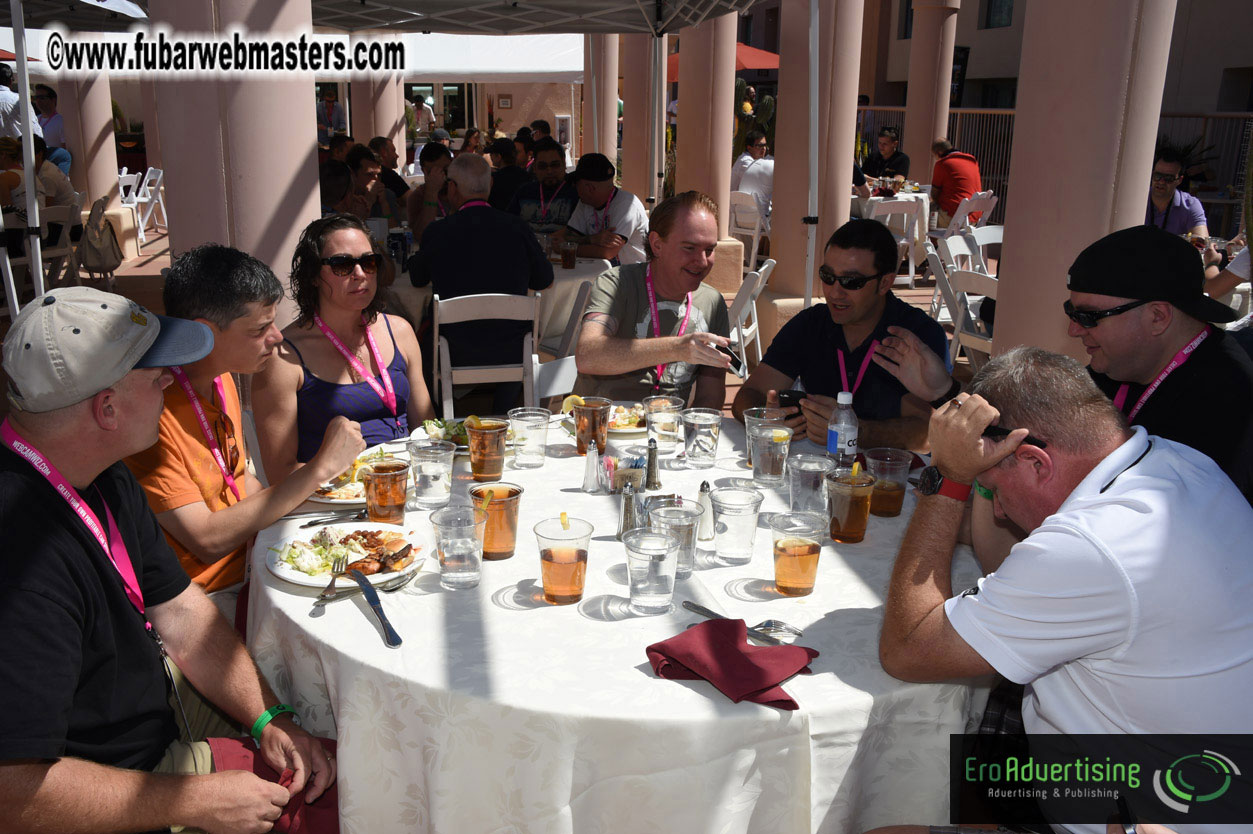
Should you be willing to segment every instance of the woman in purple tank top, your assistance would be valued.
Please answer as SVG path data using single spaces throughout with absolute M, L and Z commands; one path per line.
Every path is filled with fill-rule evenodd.
M 377 274 L 383 255 L 371 241 L 366 225 L 352 215 L 336 214 L 313 222 L 304 230 L 293 257 L 291 282 L 300 317 L 283 331 L 284 341 L 264 370 L 253 378 L 252 394 L 263 463 L 268 479 L 275 483 L 315 455 L 332 420 L 346 419 L 360 424 L 367 447 L 408 436 L 411 426 L 434 416 L 423 374 L 420 348 L 412 327 L 401 318 L 380 313 L 384 302 L 377 295 Z

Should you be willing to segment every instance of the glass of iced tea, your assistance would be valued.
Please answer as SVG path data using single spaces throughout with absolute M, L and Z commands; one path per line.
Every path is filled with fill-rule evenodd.
M 470 455 L 471 471 L 473 479 L 480 482 L 501 480 L 508 425 L 506 420 L 492 419 L 480 419 L 473 425 L 467 420 L 466 427 Z
M 855 475 L 848 469 L 840 469 L 827 473 L 826 479 L 828 508 L 830 520 L 830 535 L 834 541 L 842 543 L 858 543 L 864 539 L 870 508 L 871 499 L 876 479 L 864 471 Z
M 596 443 L 599 453 L 604 455 L 607 443 L 609 418 L 613 401 L 600 397 L 586 397 L 581 405 L 573 405 L 573 417 L 575 425 L 577 453 L 582 456 L 586 454 L 588 445 L 593 439 Z
M 503 560 L 511 557 L 515 553 L 519 503 L 524 488 L 514 483 L 501 482 L 496 484 L 471 486 L 468 492 L 474 506 L 481 507 L 488 494 L 492 496 L 486 511 L 487 517 L 482 558 L 487 561 Z
M 386 457 L 363 468 L 361 473 L 364 489 L 369 519 L 377 523 L 403 524 L 409 472 L 409 465 L 405 461 L 395 458 Z
M 813 590 L 826 521 L 820 514 L 800 512 L 775 514 L 771 520 L 776 588 L 780 594 L 788 596 L 808 596 Z
M 588 548 L 594 525 L 584 520 L 576 518 L 567 518 L 564 525 L 560 517 L 544 519 L 533 527 L 541 554 L 541 577 L 545 602 L 556 605 L 572 604 L 580 601 L 583 597 L 586 572 Z
M 906 492 L 908 474 L 913 458 L 912 452 L 906 450 L 887 448 L 876 448 L 865 452 L 867 470 L 875 479 L 870 506 L 870 514 L 883 517 L 894 517 L 900 514 Z

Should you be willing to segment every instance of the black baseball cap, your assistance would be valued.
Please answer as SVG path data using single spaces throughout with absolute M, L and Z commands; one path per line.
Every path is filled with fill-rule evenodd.
M 1204 266 L 1197 250 L 1180 236 L 1150 225 L 1141 225 L 1114 232 L 1093 243 L 1080 253 L 1069 269 L 1068 290 L 1139 300 L 1169 302 L 1183 313 L 1201 321 L 1225 323 L 1240 317 L 1236 311 L 1204 294 Z
M 595 182 L 600 182 L 614 179 L 616 171 L 614 166 L 605 155 L 598 153 L 589 153 L 583 155 L 579 160 L 574 170 L 570 175 L 570 181 L 576 181 L 583 179 Z

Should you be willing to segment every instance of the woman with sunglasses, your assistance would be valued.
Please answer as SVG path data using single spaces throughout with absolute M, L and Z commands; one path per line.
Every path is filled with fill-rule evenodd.
M 275 358 L 254 379 L 252 392 L 265 474 L 274 482 L 314 457 L 332 418 L 340 414 L 359 424 L 367 446 L 408 437 L 410 427 L 434 416 L 422 369 L 421 352 L 412 327 L 400 317 L 382 314 L 383 302 L 378 292 L 378 274 L 383 257 L 373 244 L 362 220 L 339 213 L 313 222 L 302 233 L 292 261 L 292 291 L 300 316 L 283 331 L 284 339 Z

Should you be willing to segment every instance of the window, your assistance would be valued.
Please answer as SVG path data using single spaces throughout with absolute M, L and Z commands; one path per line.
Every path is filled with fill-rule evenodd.
M 753 27 L 753 15 L 744 15 L 739 22 L 739 27 L 738 42 L 751 45 L 752 41 Z
M 762 48 L 775 52 L 779 52 L 779 40 L 780 36 L 779 27 L 779 7 L 776 6 L 765 10 L 764 36 Z
M 901 0 L 900 5 L 900 9 L 898 35 L 898 39 L 910 39 L 912 36 L 912 23 L 913 17 L 912 0 Z
M 1013 9 L 1013 0 L 982 0 L 980 24 L 981 29 L 1005 28 L 1012 25 Z

